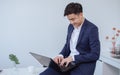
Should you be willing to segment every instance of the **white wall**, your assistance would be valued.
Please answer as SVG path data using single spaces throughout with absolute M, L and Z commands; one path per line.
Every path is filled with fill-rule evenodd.
M 30 51 L 48 56 L 53 57 L 59 53 L 59 52 L 62 48 L 65 42 L 67 27 L 69 22 L 68 21 L 63 15 L 65 6 L 70 2 L 72 1 L 77 2 L 81 2 L 83 6 L 84 10 L 84 13 L 85 17 L 94 23 L 99 27 L 100 34 L 100 38 L 102 46 L 103 48 L 103 45 L 106 46 L 106 43 L 104 39 L 107 34 L 110 34 L 111 28 L 114 26 L 120 28 L 120 13 L 119 15 L 120 11 L 119 6 L 120 8 L 120 1 L 118 0 L 92 0 L 86 0 L 88 1 L 82 0 L 0 0 L 0 61 L 0 68 L 3 68 L 12 67 L 11 63 L 8 57 L 9 53 L 13 53 L 17 55 L 19 59 L 21 64 L 19 65 L 20 67 L 32 65 L 38 66 L 40 65 L 29 53 Z
M 86 1 L 84 5 L 85 10 L 84 12 L 86 17 L 91 21 L 97 25 L 98 25 L 100 33 L 101 46 L 102 50 L 107 48 L 107 46 L 108 48 L 110 44 L 109 43 L 111 42 L 106 41 L 105 38 L 108 34 L 109 35 L 111 36 L 113 32 L 112 33 L 112 28 L 115 27 L 119 28 L 120 30 L 120 20 L 119 22 L 120 18 L 120 13 L 119 15 L 120 11 L 120 8 L 119 10 L 120 6 L 120 0 L 113 0 L 115 1 L 111 0 L 94 0 L 90 1 Z M 118 42 L 119 44 L 120 42 L 120 41 Z
M 52 0 L 0 0 L 0 52 L 0 60 L 2 60 L 0 63 L 0 67 L 5 68 L 10 67 L 12 66 L 10 60 L 9 62 L 8 55 L 11 53 L 13 53 L 17 55 L 19 59 L 21 64 L 18 66 L 23 66 L 36 65 L 36 66 L 40 65 L 35 60 L 29 53 L 30 51 L 41 54 L 46 55 L 52 57 L 58 54 L 59 52 L 62 48 L 64 44 L 66 38 L 66 34 L 68 23 L 68 21 L 64 18 L 63 14 L 65 6 L 69 3 L 69 0 L 63 1 L 65 0 L 58 0 L 60 1 Z

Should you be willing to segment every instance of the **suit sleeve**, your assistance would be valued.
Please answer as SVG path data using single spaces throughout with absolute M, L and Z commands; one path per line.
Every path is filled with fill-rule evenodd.
M 66 40 L 66 42 L 63 48 L 59 54 L 61 54 L 65 57 L 69 56 L 70 52 L 68 42 L 69 37 L 69 33 L 72 27 L 72 25 L 69 25 L 68 28 Z
M 99 59 L 100 51 L 100 44 L 99 39 L 98 28 L 95 26 L 90 29 L 89 38 L 89 42 L 88 40 L 90 48 L 90 52 L 82 55 L 82 54 L 77 55 L 73 56 L 75 57 L 75 63 L 77 63 L 90 62 L 95 61 Z

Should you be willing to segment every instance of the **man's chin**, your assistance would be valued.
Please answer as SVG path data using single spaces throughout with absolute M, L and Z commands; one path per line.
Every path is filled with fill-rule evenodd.
M 75 24 L 73 25 L 75 28 L 79 26 Z

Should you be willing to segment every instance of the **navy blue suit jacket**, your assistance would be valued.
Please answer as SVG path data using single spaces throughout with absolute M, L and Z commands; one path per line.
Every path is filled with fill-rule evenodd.
M 86 18 L 82 26 L 79 36 L 77 43 L 76 49 L 78 50 L 79 54 L 80 55 L 75 55 L 75 61 L 73 61 L 77 64 L 79 64 L 79 65 L 76 69 L 72 70 L 74 71 L 75 70 L 79 72 L 72 72 L 75 74 L 74 75 L 78 75 L 78 74 L 76 74 L 74 73 L 79 73 L 79 74 L 80 75 L 93 75 L 96 63 L 96 62 L 99 58 L 100 52 L 100 46 L 99 37 L 98 30 L 97 25 L 96 27 L 93 23 L 89 22 Z M 71 52 L 70 49 L 70 41 L 71 35 L 74 29 L 73 25 L 70 24 L 68 27 L 68 31 L 67 36 L 66 43 L 64 47 L 60 53 L 61 54 L 65 57 L 65 58 L 69 56 Z

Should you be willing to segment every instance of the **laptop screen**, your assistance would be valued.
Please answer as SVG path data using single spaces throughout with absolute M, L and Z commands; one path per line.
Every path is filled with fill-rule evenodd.
M 42 65 L 48 67 L 51 61 L 51 58 L 41 55 L 34 53 L 30 52 L 31 55 Z

